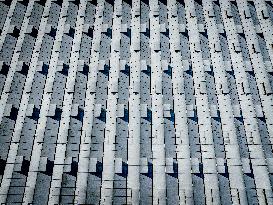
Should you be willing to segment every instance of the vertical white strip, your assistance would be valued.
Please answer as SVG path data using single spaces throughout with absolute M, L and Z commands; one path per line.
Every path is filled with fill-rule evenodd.
M 150 36 L 151 58 L 151 88 L 152 110 L 152 140 L 153 174 L 153 204 L 166 204 L 166 187 L 165 164 L 165 152 L 164 129 L 163 106 L 162 81 L 161 54 L 160 47 L 160 36 L 159 11 L 159 7 L 158 0 L 152 0 L 149 2 L 150 10 Z
M 116 122 L 117 100 L 118 94 L 117 88 L 118 90 L 119 66 L 120 53 L 119 51 L 120 47 L 121 33 L 121 18 L 118 14 L 122 6 L 122 0 L 116 0 L 114 3 L 114 12 L 112 32 L 111 52 L 110 61 L 109 85 L 108 88 L 107 111 L 106 118 L 105 137 L 104 141 L 103 168 L 102 178 L 101 193 L 101 204 L 112 204 L 113 196 L 113 185 L 115 170 L 115 148 L 116 126 Z
M 194 203 L 193 194 L 193 188 L 191 170 L 190 147 L 187 120 L 186 97 L 185 99 L 184 84 L 183 69 L 182 65 L 181 52 L 176 52 L 175 49 L 177 45 L 180 45 L 180 39 L 178 19 L 177 15 L 173 16 L 173 11 L 176 12 L 177 10 L 176 0 L 168 0 L 168 18 L 169 26 L 170 48 L 171 57 L 172 73 L 173 92 L 174 106 L 175 120 L 176 144 L 176 149 L 178 166 L 179 200 L 179 204 L 184 205 L 190 205 Z
M 138 15 L 140 8 L 140 0 L 133 0 L 132 5 L 131 36 L 131 45 L 130 50 L 131 54 L 130 67 L 130 78 L 129 101 L 129 123 L 128 154 L 128 161 L 127 194 L 127 203 L 132 204 L 139 204 L 140 198 L 140 181 L 139 177 L 140 171 L 140 109 L 140 78 L 141 74 L 140 65 L 140 51 L 134 51 L 134 44 L 140 45 L 140 15 Z

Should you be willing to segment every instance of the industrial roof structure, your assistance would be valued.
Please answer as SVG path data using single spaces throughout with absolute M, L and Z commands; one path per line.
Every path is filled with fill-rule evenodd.
M 117 204 L 160 204 L 205 204 L 209 205 L 250 204 L 273 205 L 273 4 L 272 0 L 0 0 L 0 204 Z

